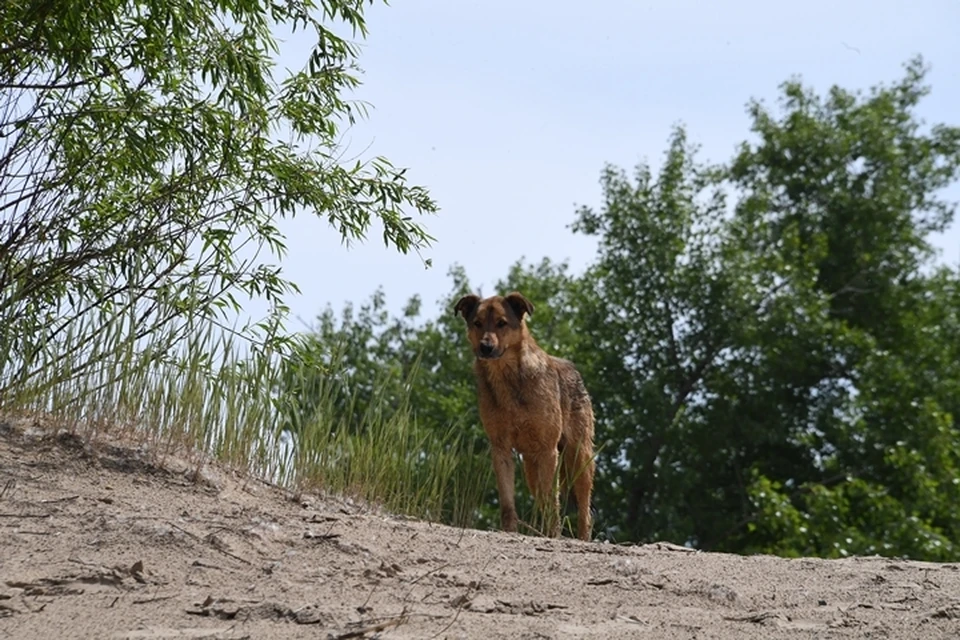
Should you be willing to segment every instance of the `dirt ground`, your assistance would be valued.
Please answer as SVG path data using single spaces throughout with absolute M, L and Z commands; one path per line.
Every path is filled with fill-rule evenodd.
M 0 421 L 0 638 L 224 638 L 812 638 L 960 638 L 960 565 L 913 562 L 870 557 L 827 561 L 700 553 L 665 544 L 626 546 L 457 529 L 388 515 L 343 499 L 292 496 L 271 486 L 207 465 L 198 478 L 189 462 L 170 458 L 159 461 L 145 451 L 102 440 L 94 447 L 69 434 Z

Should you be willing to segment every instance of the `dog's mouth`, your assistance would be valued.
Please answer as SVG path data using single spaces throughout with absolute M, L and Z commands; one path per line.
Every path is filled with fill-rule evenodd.
M 489 351 L 478 350 L 476 354 L 479 359 L 485 360 L 489 360 L 498 359 L 503 353 L 497 349 L 493 349 Z

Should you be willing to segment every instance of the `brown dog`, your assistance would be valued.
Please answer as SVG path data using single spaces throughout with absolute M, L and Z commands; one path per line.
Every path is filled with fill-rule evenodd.
M 534 307 L 521 293 L 514 292 L 504 297 L 494 296 L 482 300 L 476 295 L 463 296 L 453 310 L 464 317 L 475 356 L 474 370 L 477 380 L 480 417 L 490 440 L 501 510 L 501 526 L 506 531 L 516 532 L 518 521 L 514 496 L 514 450 L 521 454 L 527 484 L 544 519 L 546 533 L 554 538 L 560 534 L 560 509 L 557 478 L 568 492 L 572 487 L 577 507 L 579 539 L 590 540 L 592 526 L 590 506 L 594 472 L 593 450 L 594 418 L 591 401 L 579 373 L 571 362 L 548 355 L 537 344 L 526 326 L 525 316 L 533 313 Z

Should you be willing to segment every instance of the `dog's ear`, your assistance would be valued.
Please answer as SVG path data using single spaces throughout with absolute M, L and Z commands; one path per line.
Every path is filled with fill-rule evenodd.
M 515 313 L 519 319 L 523 319 L 524 314 L 532 315 L 534 310 L 534 305 L 526 298 L 518 292 L 515 291 L 508 294 L 505 298 L 505 300 Z
M 475 312 L 480 300 L 479 296 L 471 294 L 460 298 L 454 307 L 454 311 L 455 315 L 460 315 L 467 321 L 474 312 Z

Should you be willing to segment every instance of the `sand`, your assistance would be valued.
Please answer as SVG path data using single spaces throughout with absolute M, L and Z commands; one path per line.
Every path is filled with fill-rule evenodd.
M 628 546 L 453 528 L 391 515 L 341 497 L 301 496 L 213 465 L 155 453 L 100 437 L 96 443 L 26 422 L 0 422 L 0 638 L 218 638 L 701 638 L 960 638 L 960 566 L 871 557 L 824 560 L 703 553 L 664 543 Z

